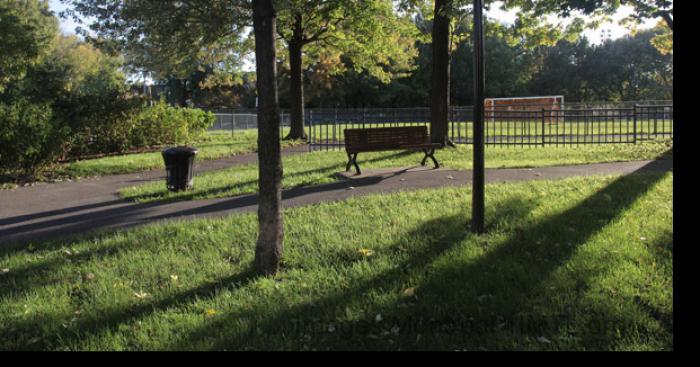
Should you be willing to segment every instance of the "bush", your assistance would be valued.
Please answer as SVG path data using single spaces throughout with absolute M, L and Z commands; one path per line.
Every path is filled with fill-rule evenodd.
M 139 98 L 129 98 L 119 91 L 115 90 L 98 95 L 94 95 L 71 99 L 62 104 L 60 117 L 66 119 L 73 132 L 70 142 L 70 148 L 66 158 L 74 158 L 105 153 L 120 153 L 133 149 L 132 138 L 135 127 L 135 119 L 143 109 L 143 101 Z
M 0 173 L 6 175 L 32 177 L 38 174 L 50 164 L 56 161 L 64 152 L 64 144 L 68 139 L 70 132 L 69 128 L 55 123 L 51 108 L 47 105 L 33 104 L 22 100 L 11 104 L 0 103 Z
M 206 112 L 200 109 L 171 107 L 162 101 L 154 105 L 145 109 L 137 116 L 132 137 L 132 145 L 136 147 L 152 147 L 164 145 L 181 144 L 190 144 L 205 131 L 215 123 L 215 116 L 210 112 Z

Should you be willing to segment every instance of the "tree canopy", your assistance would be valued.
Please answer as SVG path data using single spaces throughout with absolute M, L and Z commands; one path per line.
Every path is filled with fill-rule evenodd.
M 5 84 L 11 81 L 20 79 L 29 67 L 34 64 L 47 49 L 58 33 L 58 21 L 49 11 L 47 1 L 7 0 L 0 2 L 0 93 L 4 90 Z

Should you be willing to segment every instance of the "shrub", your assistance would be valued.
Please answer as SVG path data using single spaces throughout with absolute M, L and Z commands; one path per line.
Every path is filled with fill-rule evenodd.
M 132 145 L 136 147 L 151 147 L 174 144 L 190 144 L 207 129 L 213 125 L 215 121 L 215 116 L 210 112 L 206 112 L 200 109 L 173 107 L 168 106 L 165 102 L 162 101 L 154 105 L 143 110 L 136 119 L 132 136 Z
M 63 154 L 65 148 L 64 144 L 68 139 L 70 132 L 69 128 L 55 123 L 52 111 L 48 105 L 34 104 L 21 100 L 10 104 L 0 103 L 0 173 L 15 176 L 25 176 L 34 177 Z
M 140 98 L 129 98 L 116 89 L 102 94 L 74 98 L 64 103 L 61 108 L 61 118 L 65 118 L 73 131 L 70 142 L 69 158 L 105 153 L 118 153 L 127 151 L 133 148 L 132 143 L 132 137 L 135 127 L 135 118 L 143 109 L 143 104 Z

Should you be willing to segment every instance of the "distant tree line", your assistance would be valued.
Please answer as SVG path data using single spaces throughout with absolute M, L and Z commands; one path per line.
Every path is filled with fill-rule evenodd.
M 667 30 L 660 26 L 612 40 L 608 39 L 599 44 L 592 44 L 585 36 L 573 41 L 562 39 L 553 46 L 544 45 L 530 49 L 522 45 L 510 45 L 505 36 L 489 33 L 486 39 L 486 95 L 493 98 L 519 96 L 546 95 L 564 95 L 567 101 L 673 100 L 673 53 L 659 48 L 653 42 L 655 38 L 667 34 Z M 356 71 L 352 62 L 341 55 L 341 60 L 348 65 L 343 72 L 332 74 L 320 74 L 316 68 L 308 68 L 302 73 L 306 107 L 426 107 L 430 105 L 432 66 L 431 43 L 416 42 L 418 53 L 415 59 L 415 67 L 405 76 L 394 78 L 388 84 L 366 71 Z M 194 73 L 187 79 L 166 78 L 157 81 L 162 91 L 156 98 L 164 97 L 172 105 L 183 105 L 185 95 L 190 104 L 207 108 L 222 107 L 255 108 L 255 72 L 242 72 L 237 83 L 226 85 L 205 82 L 208 75 L 214 75 L 212 67 Z M 451 58 L 450 97 L 451 105 L 471 105 L 473 101 L 472 79 L 473 75 L 472 65 L 473 57 L 470 39 L 464 39 L 457 43 Z M 289 70 L 285 62 L 278 62 L 280 108 L 287 110 L 291 108 Z

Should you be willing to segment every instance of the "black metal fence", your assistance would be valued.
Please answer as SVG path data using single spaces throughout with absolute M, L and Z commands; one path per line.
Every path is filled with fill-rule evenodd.
M 623 143 L 634 143 L 644 140 L 673 138 L 673 101 L 646 101 L 611 104 L 607 103 L 568 103 L 562 106 L 545 105 L 511 106 L 490 108 L 485 111 L 485 141 L 486 145 L 532 146 Z M 399 126 L 430 126 L 430 108 L 380 108 L 340 109 L 314 108 L 305 110 L 305 120 L 310 150 L 327 150 L 340 149 L 344 146 L 343 131 L 348 128 L 365 128 Z M 448 139 L 457 144 L 471 144 L 473 140 L 472 106 L 451 108 L 448 130 Z M 213 129 L 230 130 L 233 135 L 238 130 L 257 128 L 257 116 L 254 111 L 214 110 L 217 120 Z M 284 137 L 290 128 L 289 113 L 282 113 L 280 133 Z
M 490 145 L 511 145 L 534 146 L 620 143 L 634 143 L 646 139 L 673 138 L 673 105 L 634 105 L 630 107 L 582 108 L 578 106 L 569 106 L 559 109 L 546 108 L 515 110 L 500 108 L 485 111 L 485 144 Z M 315 109 L 309 110 L 306 119 L 311 149 L 318 150 L 338 149 L 344 147 L 343 130 L 347 128 L 365 128 L 399 126 L 430 126 L 430 110 L 426 108 L 415 109 L 367 109 L 353 110 Z M 448 128 L 448 138 L 456 144 L 471 144 L 473 140 L 472 107 L 453 107 L 450 112 L 450 120 Z
M 257 112 L 253 110 L 223 109 L 217 109 L 208 111 L 214 113 L 216 120 L 214 124 L 209 130 L 230 131 L 233 137 L 237 132 L 243 132 L 252 129 L 257 129 Z M 280 113 L 280 136 L 283 137 L 287 135 L 291 122 L 290 117 L 288 113 Z

